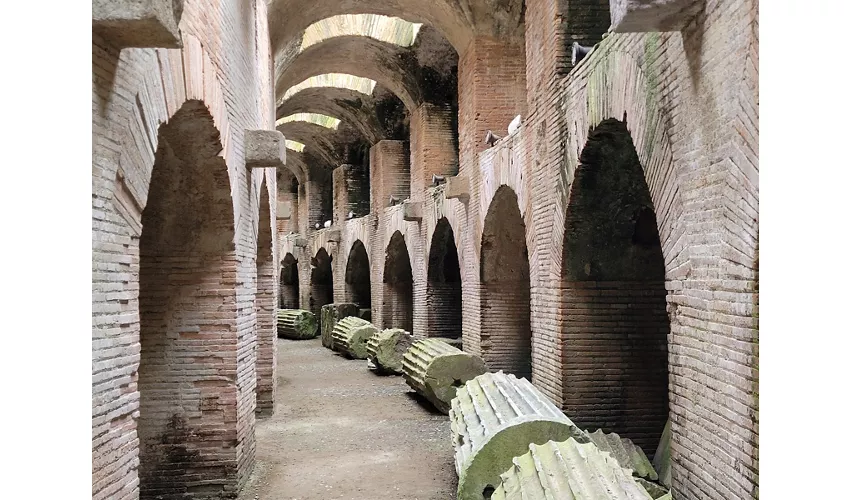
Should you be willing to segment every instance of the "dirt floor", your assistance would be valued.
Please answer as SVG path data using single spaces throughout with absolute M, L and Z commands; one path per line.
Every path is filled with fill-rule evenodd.
M 364 360 L 349 360 L 323 347 L 319 338 L 307 341 L 278 340 L 278 382 L 274 417 L 259 421 L 256 428 L 257 452 L 255 468 L 239 500 L 313 500 L 336 499 L 363 500 L 446 500 L 455 498 L 457 485 L 448 417 L 438 413 L 411 390 L 400 376 L 378 376 L 368 370 Z

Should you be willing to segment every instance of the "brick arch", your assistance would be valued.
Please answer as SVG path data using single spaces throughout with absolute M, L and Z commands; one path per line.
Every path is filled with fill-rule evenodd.
M 447 218 L 443 217 L 437 223 L 430 243 L 427 261 L 427 277 L 426 304 L 428 320 L 427 336 L 460 338 L 462 334 L 462 319 L 463 315 L 462 300 L 462 274 L 458 251 L 453 229 Z
M 277 109 L 276 115 L 277 119 L 299 112 L 310 113 L 319 113 L 334 117 L 351 124 L 372 144 L 389 137 L 377 119 L 375 107 L 375 99 L 371 96 L 366 96 L 354 90 L 332 87 L 315 87 L 301 90 L 282 103 Z
M 333 274 L 332 257 L 323 246 L 321 247 L 311 259 L 310 276 L 310 287 L 309 310 L 320 318 L 322 305 L 333 303 L 334 299 L 333 288 Z
M 286 309 L 295 309 L 300 308 L 300 298 L 298 266 L 298 261 L 291 252 L 287 252 L 281 262 L 280 273 L 280 295 L 279 308 Z
M 402 47 L 363 36 L 341 36 L 329 39 L 312 46 L 296 56 L 288 66 L 277 77 L 275 84 L 275 95 L 282 96 L 291 87 L 310 77 L 328 73 L 343 73 L 374 80 L 400 98 L 410 112 L 422 102 L 422 92 L 419 88 L 416 75 L 411 73 L 408 60 L 412 58 L 412 49 Z
M 562 328 L 561 358 L 566 360 L 562 378 L 564 409 L 578 425 L 592 430 L 600 428 L 627 436 L 645 450 L 654 450 L 668 417 L 667 337 L 671 329 L 667 318 L 664 259 L 652 202 L 640 162 L 625 123 L 609 118 L 593 128 L 579 157 L 580 163 L 571 186 L 570 200 L 565 216 L 565 241 L 562 259 L 561 310 L 565 311 Z
M 659 234 L 663 248 L 683 248 L 680 225 L 682 206 L 669 131 L 669 118 L 664 111 L 659 96 L 651 90 L 654 84 L 647 83 L 647 77 L 633 56 L 622 52 L 611 52 L 602 57 L 594 58 L 584 87 L 576 97 L 578 104 L 573 110 L 564 157 L 564 164 L 556 183 L 555 221 L 563 221 L 569 201 L 570 187 L 579 164 L 579 153 L 587 142 L 590 131 L 604 120 L 611 118 L 624 122 L 632 138 L 649 190 L 659 228 Z M 564 232 L 557 231 L 553 233 L 551 255 L 553 279 L 560 279 L 564 237 Z M 665 253 L 665 268 L 669 270 L 687 265 L 687 254 L 682 250 Z
M 270 188 L 263 175 L 259 188 L 258 225 L 256 240 L 257 249 L 256 270 L 256 292 L 254 305 L 256 313 L 257 360 L 256 413 L 258 417 L 267 417 L 273 415 L 276 382 L 275 377 L 277 333 L 275 314 L 278 292 L 277 266 L 274 253 L 273 226 L 276 222 L 272 217 L 273 211 L 269 192 Z
M 482 357 L 491 370 L 503 370 L 521 377 L 531 378 L 532 364 L 531 360 L 532 340 L 530 313 L 531 304 L 529 255 L 526 240 L 526 227 L 521 214 L 516 192 L 507 186 L 501 186 L 495 193 L 486 213 L 481 240 L 480 268 L 481 332 L 480 349 Z
M 432 26 L 442 34 L 459 52 L 465 49 L 475 35 L 492 36 L 522 36 L 522 23 L 523 4 L 522 0 L 511 0 L 494 9 L 491 3 L 485 0 L 464 0 L 460 2 L 449 0 L 436 0 L 429 2 L 418 0 L 355 0 L 344 2 L 336 0 L 274 0 L 269 7 L 269 21 L 272 52 L 276 59 L 288 49 L 292 50 L 291 45 L 300 46 L 300 34 L 313 23 L 334 15 L 370 13 L 399 17 L 411 22 L 422 22 Z
M 190 98 L 158 131 L 156 153 L 145 207 L 141 215 L 139 298 L 141 355 L 138 371 L 139 404 L 138 433 L 140 444 L 140 498 L 153 498 L 163 491 L 182 489 L 192 492 L 199 477 L 203 479 L 205 492 L 213 488 L 223 494 L 236 492 L 238 469 L 226 464 L 237 462 L 236 449 L 231 442 L 237 431 L 237 384 L 232 375 L 237 369 L 236 348 L 240 338 L 237 326 L 236 270 L 239 265 L 235 247 L 235 225 L 229 173 L 225 160 L 218 155 L 222 148 L 221 136 L 204 102 Z
M 411 256 L 408 251 L 409 247 L 404 236 L 400 231 L 395 231 L 389 240 L 386 249 L 383 271 L 382 328 L 402 328 L 412 333 L 413 327 L 413 280 Z
M 357 304 L 360 309 L 371 309 L 371 268 L 368 253 L 366 247 L 362 241 L 358 239 L 351 246 L 347 255 L 345 273 L 345 284 L 346 292 L 345 301 Z

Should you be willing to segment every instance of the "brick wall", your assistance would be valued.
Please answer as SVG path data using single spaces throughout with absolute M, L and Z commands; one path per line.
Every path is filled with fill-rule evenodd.
M 185 459 L 197 458 L 208 452 L 216 456 L 185 482 L 192 483 L 190 498 L 204 494 L 198 480 L 209 480 L 209 490 L 234 492 L 246 481 L 253 465 L 254 442 L 253 435 L 256 375 L 252 351 L 256 336 L 255 290 L 257 210 L 252 210 L 249 193 L 266 180 L 272 193 L 276 193 L 276 179 L 260 169 L 250 174 L 244 167 L 242 136 L 244 129 L 271 128 L 270 57 L 261 47 L 268 43 L 264 3 L 246 7 L 242 2 L 186 2 L 180 25 L 184 48 L 180 50 L 118 49 L 110 41 L 92 33 L 92 156 L 92 281 L 92 491 L 93 499 L 138 498 L 140 489 L 152 493 L 158 486 L 147 473 L 158 466 L 151 453 L 140 459 L 141 439 L 159 454 L 154 436 L 170 428 L 175 447 L 186 449 Z M 187 101 L 202 103 L 220 137 L 220 147 L 211 153 L 223 161 L 217 168 L 224 174 L 219 206 L 230 205 L 208 214 L 218 220 L 230 213 L 230 230 L 217 232 L 218 237 L 230 234 L 230 253 L 182 255 L 175 245 L 151 248 L 145 255 L 145 269 L 171 270 L 174 280 L 200 279 L 198 287 L 218 287 L 189 304 L 194 288 L 190 287 L 170 305 L 179 309 L 166 325 L 155 318 L 165 312 L 157 302 L 179 289 L 164 286 L 163 276 L 141 271 L 140 238 L 149 238 L 142 233 L 141 217 L 149 203 L 167 206 L 150 186 L 162 124 L 174 118 Z M 141 400 L 150 409 L 168 398 L 156 389 L 145 394 L 139 388 L 152 380 L 141 371 L 140 300 L 148 304 L 145 317 L 158 324 L 151 332 L 173 331 L 174 343 L 152 344 L 148 347 L 186 353 L 194 350 L 217 354 L 192 362 L 193 368 L 207 365 L 227 374 L 228 384 L 200 382 L 186 397 L 188 412 L 169 421 L 166 412 L 140 411 Z M 205 441 L 214 444 L 202 450 L 193 438 L 180 438 L 199 424 L 213 432 Z M 214 336 L 219 347 L 199 349 L 193 335 Z M 208 323 L 213 300 L 231 317 Z M 177 334 L 178 322 L 195 322 L 199 331 Z M 140 286 L 140 275 L 144 274 L 150 285 Z M 147 413 L 153 420 L 143 424 L 139 419 Z M 191 369 L 184 377 L 204 376 Z M 269 200 L 272 215 L 276 196 Z M 222 410 L 213 418 L 217 405 Z
M 267 417 L 272 415 L 274 411 L 276 380 L 277 335 L 276 304 L 279 293 L 278 269 L 274 241 L 268 186 L 262 183 L 259 192 L 259 208 L 257 247 L 257 287 L 255 300 L 257 348 L 257 394 L 256 413 L 258 417 Z

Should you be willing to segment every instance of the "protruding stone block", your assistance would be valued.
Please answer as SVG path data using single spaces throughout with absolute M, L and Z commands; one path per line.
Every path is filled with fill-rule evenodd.
M 274 130 L 245 130 L 245 156 L 246 168 L 250 169 L 259 168 L 276 168 L 284 166 L 286 161 L 285 144 L 285 140 L 283 135 L 280 131 Z
M 350 316 L 338 322 L 333 331 L 333 349 L 338 351 L 354 359 L 366 359 L 367 355 L 367 341 L 379 330 L 369 322 L 358 318 Z
M 341 232 L 339 229 L 335 228 L 334 229 L 330 229 L 326 232 L 327 238 L 329 242 L 340 242 L 342 237 Z
M 423 211 L 421 202 L 414 202 L 407 200 L 403 202 L 403 217 L 405 221 L 411 221 L 418 222 L 422 220 L 422 213 Z
M 699 10 L 704 0 L 609 0 L 611 19 L 611 28 L 613 32 L 623 33 L 630 32 L 658 32 L 679 31 L 684 28 Z
M 510 467 L 500 475 L 501 482 L 492 494 L 492 500 L 545 500 L 568 499 L 631 500 L 652 500 L 651 496 L 632 478 L 629 470 L 622 468 L 614 458 L 591 443 L 579 443 L 572 437 L 563 442 L 549 441 L 543 444 L 530 444 L 528 452 L 512 459 Z M 477 498 L 485 498 L 481 493 Z
M 277 312 L 278 330 L 278 336 L 280 337 L 299 340 L 316 338 L 318 330 L 318 322 L 316 316 L 312 313 L 306 310 L 290 309 L 282 309 Z
M 486 365 L 481 358 L 459 350 L 437 339 L 428 338 L 418 340 L 411 345 L 404 355 L 403 362 L 403 375 L 408 385 L 431 402 L 441 412 L 448 413 L 452 401 L 458 388 L 463 386 L 466 382 L 487 371 Z
M 621 437 L 615 433 L 605 433 L 600 429 L 592 433 L 587 433 L 591 440 L 600 450 L 607 452 L 618 461 L 621 467 L 632 470 L 634 476 L 654 481 L 658 481 L 658 475 L 642 449 L 633 443 L 630 439 Z
M 352 303 L 340 303 L 338 304 L 327 304 L 322 306 L 321 311 L 321 340 L 323 346 L 332 349 L 333 347 L 333 329 L 340 320 L 350 316 L 356 316 L 358 312 L 357 306 Z
M 367 359 L 372 367 L 379 373 L 383 373 L 399 375 L 402 373 L 403 359 L 405 353 L 414 341 L 411 334 L 402 329 L 386 329 L 377 333 L 370 338 L 367 344 Z
M 661 485 L 633 475 L 636 482 L 641 485 L 652 498 L 657 500 L 664 498 L 670 500 L 670 493 L 668 489 Z
M 295 239 L 295 246 L 301 248 L 305 248 L 308 246 L 308 242 L 307 238 L 299 237 Z
M 289 220 L 291 217 L 292 210 L 291 212 L 292 203 L 287 201 L 277 202 L 277 214 L 276 218 L 279 220 Z
M 178 27 L 182 14 L 183 0 L 93 0 L 92 7 L 93 30 L 105 37 L 118 46 L 124 48 L 182 48 L 182 41 Z
M 663 431 L 661 438 L 653 459 L 653 465 L 658 474 L 658 478 L 660 483 L 670 489 L 672 482 L 671 473 L 671 457 L 670 453 L 671 439 L 671 421 L 668 419 Z
M 446 181 L 444 194 L 446 199 L 452 199 L 456 198 L 465 204 L 469 199 L 469 195 L 470 191 L 469 180 L 466 176 L 454 176 L 452 177 L 447 177 Z
M 481 500 L 485 491 L 492 492 L 499 483 L 499 475 L 510 467 L 512 459 L 527 452 L 530 444 L 543 444 L 550 440 L 565 441 L 571 437 L 582 443 L 590 443 L 590 437 L 580 429 L 547 398 L 526 379 L 508 375 L 500 371 L 496 373 L 485 373 L 471 380 L 458 390 L 456 398 L 451 401 L 450 417 L 456 469 L 459 477 L 457 500 Z

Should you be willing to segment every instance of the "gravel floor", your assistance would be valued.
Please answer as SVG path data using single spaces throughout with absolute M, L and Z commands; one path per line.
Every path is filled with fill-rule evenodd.
M 367 369 L 365 361 L 347 359 L 323 347 L 319 338 L 307 341 L 278 340 L 278 382 L 274 417 L 259 421 L 256 428 L 257 448 L 256 466 L 239 500 L 318 500 L 323 499 L 378 500 L 447 500 L 455 498 L 457 479 L 454 468 L 448 417 L 438 413 L 416 395 L 399 376 L 377 376 Z

